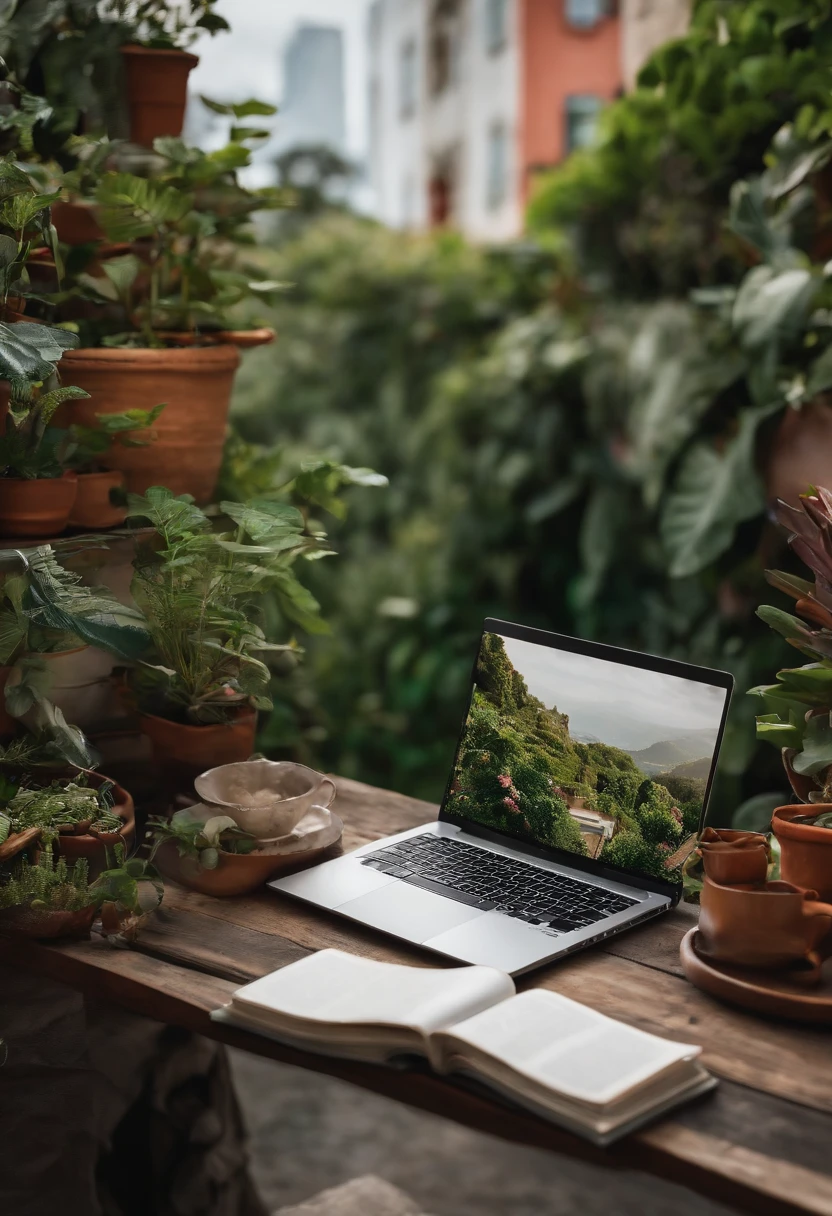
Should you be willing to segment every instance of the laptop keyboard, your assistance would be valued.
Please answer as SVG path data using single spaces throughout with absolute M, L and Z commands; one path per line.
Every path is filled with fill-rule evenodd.
M 425 833 L 383 848 L 362 858 L 362 864 L 422 888 L 483 910 L 496 910 L 532 924 L 563 933 L 586 927 L 633 906 L 638 901 L 607 889 L 448 837 Z

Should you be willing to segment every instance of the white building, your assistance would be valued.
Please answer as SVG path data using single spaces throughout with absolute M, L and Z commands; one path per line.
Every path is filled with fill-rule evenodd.
M 340 28 L 311 24 L 301 24 L 286 45 L 283 61 L 283 87 L 274 139 L 270 144 L 270 152 L 274 155 L 302 145 L 324 145 L 334 151 L 343 153 L 346 144 L 343 34 Z
M 370 92 L 370 165 L 376 217 L 393 227 L 422 228 L 450 221 L 474 240 L 497 241 L 514 237 L 521 226 L 521 195 L 517 149 L 520 98 L 518 0 L 375 0 L 370 13 L 369 36 Z

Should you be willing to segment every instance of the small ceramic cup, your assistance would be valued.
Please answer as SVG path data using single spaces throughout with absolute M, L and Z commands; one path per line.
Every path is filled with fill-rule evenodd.
M 818 982 L 822 961 L 832 953 L 832 905 L 819 901 L 816 893 L 780 880 L 757 885 L 719 885 L 706 875 L 700 898 L 701 906 L 697 947 L 699 953 L 716 961 L 752 968 L 771 970 L 790 968 L 800 970 L 809 982 Z
M 713 882 L 724 885 L 765 883 L 769 861 L 767 842 L 765 834 L 725 829 L 708 828 L 704 829 L 698 844 L 705 873 Z
M 193 784 L 202 802 L 218 813 L 229 815 L 240 827 L 260 840 L 272 840 L 289 834 L 313 807 L 327 809 L 335 798 L 336 788 L 331 779 L 300 763 L 259 759 L 219 766 L 202 773 Z

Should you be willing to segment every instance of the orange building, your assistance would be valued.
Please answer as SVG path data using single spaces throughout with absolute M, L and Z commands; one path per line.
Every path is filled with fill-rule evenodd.
M 392 227 L 422 229 L 450 224 L 475 241 L 504 241 L 521 235 L 526 201 L 536 172 L 560 163 L 571 151 L 592 141 L 601 110 L 633 77 L 653 46 L 684 31 L 690 0 L 374 0 L 369 21 L 370 109 L 370 177 L 376 200 L 375 215 Z
M 600 109 L 620 91 L 622 80 L 621 35 L 617 6 L 606 0 L 522 0 L 519 6 L 521 57 L 520 159 L 522 167 L 521 187 L 525 198 L 534 171 L 556 164 L 575 148 L 591 142 Z

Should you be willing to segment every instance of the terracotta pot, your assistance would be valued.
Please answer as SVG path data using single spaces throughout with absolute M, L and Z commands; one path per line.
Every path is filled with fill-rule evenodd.
M 130 140 L 144 147 L 151 147 L 155 138 L 181 135 L 187 100 L 187 84 L 189 72 L 199 63 L 198 57 L 185 51 L 170 49 L 156 49 L 130 44 L 121 47 L 126 73 L 127 94 L 130 122 Z
M 123 488 L 125 483 L 125 474 L 119 471 L 98 471 L 89 473 L 81 473 L 77 475 L 77 493 L 68 524 L 74 527 L 93 529 L 107 528 L 120 525 L 124 521 L 126 514 L 125 508 L 112 505 L 109 493 L 114 489 Z
M 769 863 L 766 837 L 764 834 L 734 830 L 705 828 L 698 844 L 705 873 L 713 882 L 720 884 L 753 884 L 765 882 Z
M 700 898 L 700 915 L 697 947 L 700 953 L 714 960 L 752 968 L 777 969 L 793 966 L 803 967 L 813 980 L 819 979 L 821 962 L 832 952 L 832 904 L 818 900 L 816 892 L 785 881 L 779 881 L 755 885 L 719 885 L 706 876 Z
M 246 856 L 220 852 L 216 869 L 207 869 L 201 866 L 196 859 L 189 857 L 180 857 L 175 842 L 166 840 L 155 854 L 155 863 L 162 874 L 187 887 L 208 895 L 222 897 L 244 894 L 261 886 L 276 874 L 286 868 L 286 859 L 278 853 L 253 853 Z
M 178 346 L 189 347 L 199 345 L 233 345 L 239 348 L 251 348 L 272 343 L 276 335 L 273 329 L 266 327 L 247 330 L 226 330 L 206 331 L 197 333 L 193 331 L 163 331 L 159 333 L 160 337 Z
M 194 726 L 176 723 L 154 715 L 140 714 L 139 719 L 140 730 L 151 740 L 155 760 L 163 770 L 169 789 L 173 792 L 192 793 L 194 780 L 204 771 L 218 764 L 224 764 L 247 760 L 254 750 L 257 716 L 252 710 L 229 723 Z
M 6 300 L 5 305 L 0 304 L 0 321 L 6 324 L 10 324 L 19 322 L 25 319 L 26 301 L 25 297 L 9 295 Z
M 55 536 L 65 531 L 77 492 L 77 479 L 75 473 L 65 473 L 61 478 L 35 479 L 0 478 L 0 535 L 40 539 Z
M 0 934 L 39 940 L 51 940 L 61 938 L 88 938 L 95 916 L 95 907 L 91 906 L 77 911 L 55 911 L 32 909 L 26 905 L 0 910 Z
M 111 676 L 115 661 L 112 655 L 98 647 L 83 645 L 70 650 L 39 655 L 45 661 L 50 678 L 49 698 L 64 714 L 68 722 L 85 729 L 101 725 L 111 714 L 114 695 Z
M 832 830 L 807 824 L 793 823 L 795 817 L 832 811 L 832 804 L 813 803 L 788 805 L 775 809 L 772 821 L 772 829 L 778 840 L 781 851 L 780 871 L 783 879 L 799 886 L 816 890 L 822 899 L 832 901 Z
M 174 494 L 191 493 L 200 505 L 211 501 L 221 463 L 231 391 L 240 356 L 235 346 L 159 349 L 88 349 L 65 352 L 61 365 L 62 379 L 87 391 L 91 399 L 68 403 L 61 412 L 61 421 L 95 427 L 98 413 L 119 413 L 133 408 L 148 409 L 163 401 L 167 406 L 151 429 L 157 440 L 142 447 L 114 446 L 108 454 L 108 464 L 125 473 L 128 491 L 144 493 L 150 485 L 166 485 Z
M 52 205 L 51 212 L 52 221 L 60 241 L 67 245 L 72 246 L 101 242 L 106 238 L 98 220 L 98 205 L 80 200 L 59 200 Z
M 67 864 L 71 865 L 80 858 L 86 858 L 89 864 L 90 881 L 95 878 L 108 866 L 107 852 L 109 848 L 113 866 L 116 864 L 113 854 L 114 847 L 120 843 L 124 845 L 125 855 L 129 855 L 135 841 L 135 808 L 132 795 L 117 784 L 113 790 L 113 810 L 123 821 L 123 827 L 117 832 L 94 834 L 87 832 L 77 833 L 60 833 L 56 843 L 57 851 L 66 858 Z M 89 784 L 98 788 L 107 778 L 99 774 L 90 774 L 88 778 Z
M 767 498 L 770 502 L 780 498 L 795 507 L 799 506 L 799 495 L 806 492 L 809 485 L 824 485 L 829 481 L 832 464 L 832 408 L 829 395 L 821 394 L 798 410 L 787 408 L 772 440 L 765 477 Z

